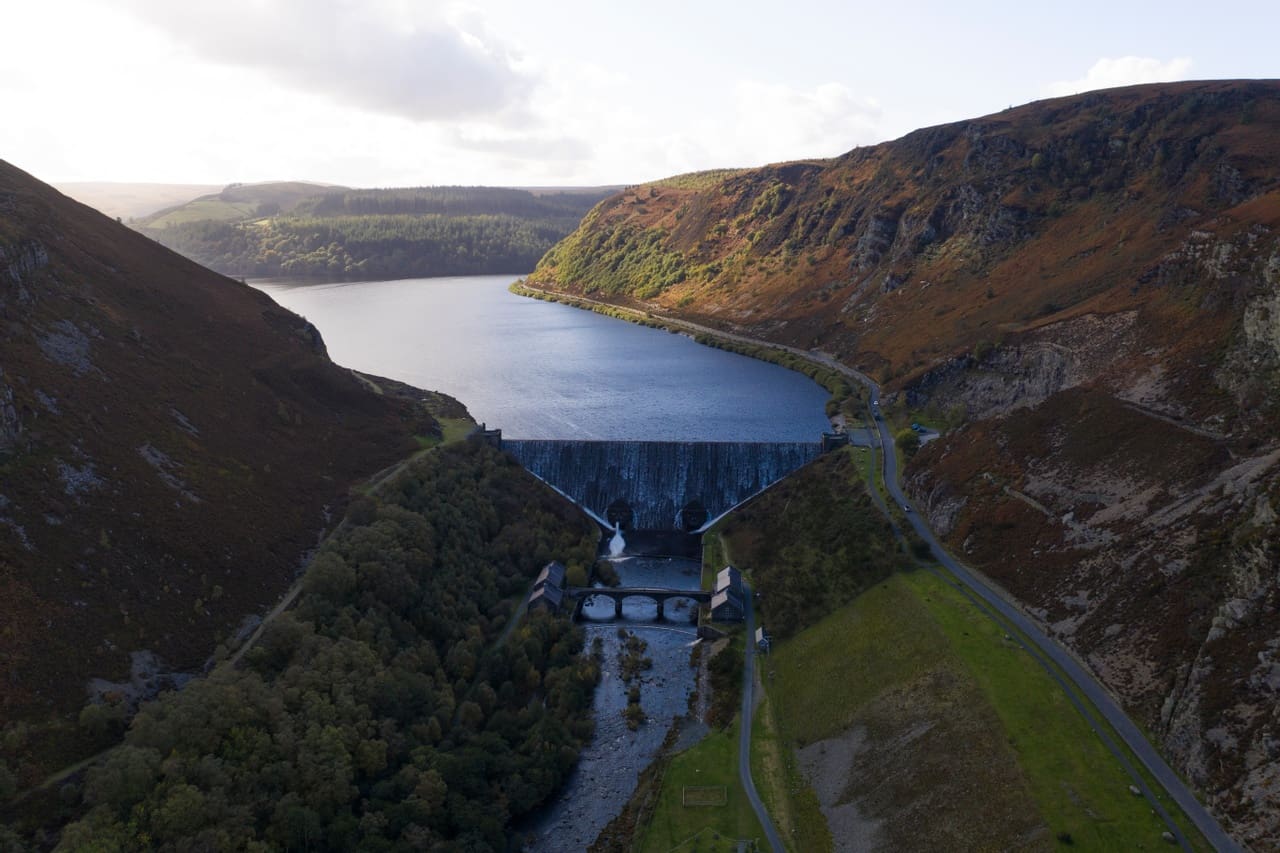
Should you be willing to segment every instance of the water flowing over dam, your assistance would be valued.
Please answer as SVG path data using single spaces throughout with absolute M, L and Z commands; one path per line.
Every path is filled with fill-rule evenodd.
M 682 442 L 543 440 L 507 440 L 501 443 L 526 468 L 600 517 L 625 529 L 693 531 L 817 457 L 822 449 L 820 443 Z

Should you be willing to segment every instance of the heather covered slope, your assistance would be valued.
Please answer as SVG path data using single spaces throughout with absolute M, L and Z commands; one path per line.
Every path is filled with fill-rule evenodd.
M 408 454 L 437 424 L 414 400 L 375 393 L 348 371 L 330 363 L 317 330 L 255 290 L 210 272 L 0 162 L 0 684 L 0 722 L 75 719 L 91 677 L 127 683 L 133 654 L 146 650 L 177 671 L 197 671 L 219 641 L 280 596 L 355 482 Z M 3 756 L 16 769 L 77 745 L 64 733 L 43 743 L 39 735 L 5 741 L 19 753 Z
M 1039 102 L 978 119 L 932 128 L 837 158 L 683 177 L 631 189 L 603 203 L 543 260 L 529 282 L 832 354 L 884 382 L 891 414 L 929 413 L 958 427 L 920 453 L 908 467 L 908 488 L 957 552 L 1011 590 L 1114 689 L 1237 836 L 1263 847 L 1280 845 L 1280 575 L 1280 539 L 1275 522 L 1280 493 L 1280 88 L 1276 81 L 1216 81 L 1140 86 Z

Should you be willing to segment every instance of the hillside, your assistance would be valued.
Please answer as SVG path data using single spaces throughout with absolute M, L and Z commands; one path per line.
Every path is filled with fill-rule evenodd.
M 1038 102 L 987 117 L 926 129 L 836 158 L 687 176 L 630 188 L 600 205 L 541 261 L 529 284 L 827 353 L 885 383 L 891 417 L 931 419 L 954 427 L 910 461 L 907 487 L 955 551 L 1008 589 L 1111 687 L 1238 838 L 1263 847 L 1280 845 L 1280 710 L 1280 577 L 1280 536 L 1274 524 L 1280 491 L 1277 407 L 1280 403 L 1280 84 L 1273 80 L 1146 85 Z
M 585 213 L 613 190 L 607 188 L 557 191 L 470 187 L 445 187 L 355 190 L 298 183 L 234 185 L 131 224 L 167 246 L 215 270 L 234 276 L 309 276 L 352 279 L 507 273 L 530 269 L 553 244 L 574 229 Z
M 304 555 L 341 511 L 351 485 L 410 453 L 438 425 L 414 398 L 372 392 L 365 381 L 330 362 L 317 329 L 256 290 L 209 272 L 0 161 L 0 458 L 0 725 L 6 726 L 0 756 L 24 787 L 91 746 L 76 733 L 76 715 L 95 689 L 119 698 L 169 683 L 166 672 L 197 673 L 220 641 L 275 602 L 291 583 Z
M 504 454 L 477 442 L 457 442 L 418 457 L 349 515 L 343 529 L 328 539 L 308 568 L 296 606 L 273 621 L 240 665 L 220 664 L 209 675 L 143 706 L 119 746 L 61 795 L 59 850 L 520 850 L 517 823 L 547 800 L 563 782 L 592 731 L 591 702 L 601 663 L 583 651 L 584 633 L 567 618 L 538 613 L 526 619 L 518 606 L 549 553 L 580 567 L 594 560 L 599 528 Z M 39 835 L 28 809 L 15 824 L 27 838 Z

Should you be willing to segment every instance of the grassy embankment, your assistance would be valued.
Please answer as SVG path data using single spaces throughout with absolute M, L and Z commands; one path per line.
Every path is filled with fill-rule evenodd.
M 880 822 L 890 842 L 1002 846 L 1020 839 L 1034 847 L 1073 842 L 1085 849 L 1155 849 L 1164 827 L 1144 800 L 1128 793 L 1129 778 L 1043 668 L 1005 635 L 1003 629 L 932 572 L 917 571 L 898 574 L 816 625 L 777 647 L 765 668 L 768 701 L 759 718 L 752 764 L 757 784 L 779 826 L 799 827 L 796 850 L 826 850 L 812 829 L 817 815 L 811 789 L 796 786 L 796 756 L 788 747 L 826 742 L 834 750 L 841 739 L 866 738 L 851 762 L 846 795 L 867 818 Z M 950 789 L 958 798 L 948 802 L 935 795 Z M 888 765 L 909 762 L 911 768 L 894 770 Z M 776 757 L 783 752 L 782 785 Z M 911 814 L 927 803 L 924 816 Z

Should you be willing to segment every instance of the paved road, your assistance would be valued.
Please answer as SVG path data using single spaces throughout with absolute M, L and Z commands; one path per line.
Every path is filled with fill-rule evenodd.
M 740 781 L 751 805 L 757 816 L 772 850 L 776 853 L 784 853 L 784 847 L 776 829 L 764 805 L 758 795 L 751 776 L 750 747 L 755 686 L 754 669 L 754 656 L 755 652 L 754 637 L 755 630 L 751 590 L 744 585 L 745 615 L 745 658 L 743 674 L 743 692 L 739 754 Z
M 1082 694 L 1086 696 L 1157 781 L 1181 808 L 1216 850 L 1232 853 L 1243 850 L 1219 825 L 1124 712 L 1117 701 L 1070 652 L 1049 637 L 1017 607 L 990 587 L 943 548 L 919 514 L 910 511 L 906 516 L 915 530 L 929 545 L 934 557 L 987 606 L 1014 626 L 1033 643 L 1041 660 L 1050 659 Z M 775 347 L 827 366 L 868 387 L 873 408 L 878 406 L 880 390 L 877 384 L 863 373 L 847 366 L 828 354 L 774 343 L 640 311 L 647 316 L 681 327 L 751 344 Z M 901 490 L 893 436 L 887 422 L 875 420 L 881 437 L 884 481 L 890 497 L 904 507 L 910 506 Z M 1137 782 L 1156 809 L 1164 811 L 1141 779 Z M 1190 849 L 1186 839 L 1176 832 L 1181 846 Z M 589 299 L 579 299 L 586 303 L 606 305 Z M 744 786 L 749 786 L 749 778 L 744 775 Z M 564 295 L 547 292 L 557 298 Z
M 1220 851 L 1241 851 L 1241 847 L 1230 838 L 1124 712 L 1117 701 L 1070 652 L 1054 641 L 1018 608 L 994 590 L 945 550 L 919 514 L 912 511 L 905 516 L 917 534 L 928 543 L 935 559 L 998 614 L 1014 626 L 1035 645 L 1039 652 L 1053 662 L 1091 703 L 1215 848 Z M 887 422 L 876 419 L 883 449 L 884 483 L 891 498 L 905 508 L 910 505 L 901 489 L 893 436 Z M 879 389 L 869 378 L 846 368 L 844 372 L 855 375 L 871 389 L 871 406 L 878 411 Z M 1163 809 L 1139 776 L 1136 782 L 1153 806 L 1168 820 Z M 1192 848 L 1175 826 L 1171 828 L 1184 850 Z M 1081 708 L 1087 718 L 1091 716 L 1085 709 Z

